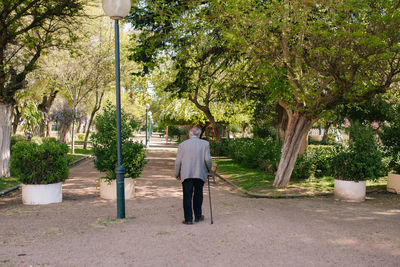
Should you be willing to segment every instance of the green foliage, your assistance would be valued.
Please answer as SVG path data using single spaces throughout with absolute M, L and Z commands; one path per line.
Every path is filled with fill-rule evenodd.
M 168 126 L 168 136 L 171 137 L 177 137 L 179 141 L 181 138 L 182 137 L 188 135 L 187 131 L 178 126 L 172 125 L 170 126 Z
M 93 152 L 95 156 L 95 160 L 94 161 L 96 169 L 106 173 L 106 179 L 111 180 L 116 179 L 115 170 L 117 163 L 117 142 L 116 138 L 117 134 L 116 123 L 116 108 L 108 102 L 103 111 L 103 113 L 97 116 L 95 124 L 97 132 L 92 134 L 91 139 L 93 146 Z M 122 153 L 122 164 L 125 168 L 125 177 L 134 178 L 139 176 L 147 162 L 145 158 L 146 154 L 144 146 L 138 142 L 134 142 L 128 139 L 132 136 L 134 127 L 137 123 L 133 123 L 133 119 L 129 117 L 126 113 L 122 112 L 121 117 L 121 131 Z
M 312 175 L 313 171 L 313 165 L 312 158 L 306 154 L 303 154 L 298 157 L 295 164 L 294 168 L 292 172 L 291 178 L 297 180 L 302 180 L 307 179 Z
M 337 153 L 332 162 L 333 171 L 336 178 L 351 181 L 374 180 L 382 176 L 386 175 L 385 171 L 386 171 L 385 167 L 382 161 L 383 157 L 382 153 L 379 149 L 377 143 L 374 133 L 371 128 L 356 122 L 349 128 L 350 138 L 348 147 L 343 147 L 337 146 L 336 149 Z
M 0 191 L 2 191 L 6 189 L 8 189 L 19 184 L 20 184 L 20 182 L 18 178 L 14 177 L 3 177 L 1 178 L 0 179 Z
M 27 138 L 23 135 L 13 135 L 11 136 L 10 145 L 10 149 L 12 152 L 12 147 L 18 142 L 27 140 L 25 139 Z
M 314 177 L 319 178 L 325 176 L 331 176 L 333 175 L 332 166 L 332 162 L 333 158 L 335 155 L 335 146 L 329 145 L 309 145 L 306 153 L 308 158 L 311 160 L 313 167 Z
M 236 162 L 244 165 L 250 168 L 258 168 L 269 173 L 274 173 L 277 169 L 279 163 L 281 148 L 281 144 L 277 142 L 272 138 L 256 138 L 252 139 L 245 138 L 241 139 L 236 139 L 228 142 L 227 149 L 222 143 L 220 152 L 225 153 L 230 157 Z
M 35 143 L 39 145 L 43 144 L 43 138 L 39 136 L 34 136 L 31 138 L 31 142 Z
M 221 156 L 227 156 L 229 151 L 229 141 L 225 139 L 222 139 L 220 143 L 214 142 L 210 143 L 210 152 L 212 156 L 220 157 Z
M 276 129 L 270 126 L 272 125 L 268 123 L 266 127 L 262 127 L 257 124 L 253 126 L 252 130 L 254 137 L 265 138 L 271 137 L 272 138 L 276 137 Z
M 76 136 L 77 140 L 76 138 L 76 141 L 84 141 L 86 133 L 77 133 Z
M 43 119 L 43 117 L 42 112 L 38 109 L 37 104 L 32 101 L 31 100 L 23 110 L 22 115 L 24 119 L 24 121 L 22 125 L 22 129 L 26 132 L 33 133 Z
M 68 178 L 69 170 L 68 166 L 69 158 L 67 155 L 68 151 L 68 147 L 65 143 L 60 143 L 52 139 L 44 139 L 42 144 L 40 145 L 33 142 L 21 141 L 15 144 L 12 149 L 10 164 L 11 171 L 15 176 L 19 178 L 22 183 L 27 184 L 47 184 L 63 182 Z
M 389 169 L 394 172 L 400 174 L 400 106 L 393 108 L 391 113 L 392 117 L 389 123 L 383 125 L 382 130 L 379 134 L 381 140 L 384 146 L 386 156 L 389 158 Z
M 2 28 L 3 43 L 0 47 L 0 54 L 10 56 L 1 58 L 0 67 L 3 78 L 0 82 L 0 101 L 3 103 L 14 103 L 15 99 L 15 93 L 20 90 L 26 87 L 23 82 L 26 78 L 26 75 L 34 70 L 38 59 L 51 47 L 70 47 L 73 36 L 71 29 L 76 26 L 74 16 L 82 15 L 82 10 L 86 1 L 80 0 L 54 0 L 42 1 L 27 0 L 23 1 L 2 1 L 0 5 L 0 21 L 8 21 L 7 27 Z

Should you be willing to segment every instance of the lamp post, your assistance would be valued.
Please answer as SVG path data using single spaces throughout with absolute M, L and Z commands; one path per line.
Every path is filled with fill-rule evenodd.
M 117 117 L 117 165 L 115 170 L 117 183 L 117 218 L 125 218 L 125 207 L 124 184 L 124 176 L 125 170 L 122 164 L 122 160 L 121 127 L 121 111 L 120 88 L 120 68 L 119 45 L 119 20 L 128 15 L 131 8 L 131 4 L 130 0 L 103 0 L 102 4 L 104 12 L 108 16 L 115 21 L 115 61 L 116 83 L 116 95 Z
M 146 105 L 145 103 L 146 115 L 146 121 L 145 132 L 146 130 L 145 137 L 145 144 L 147 148 L 148 142 L 148 114 L 150 106 L 151 105 L 147 103 Z
M 151 138 L 152 132 L 152 113 L 150 110 L 148 113 L 148 141 L 149 143 Z

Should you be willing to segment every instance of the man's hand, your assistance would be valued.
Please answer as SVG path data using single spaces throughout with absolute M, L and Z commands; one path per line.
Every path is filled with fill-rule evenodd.
M 179 177 L 177 177 L 176 180 L 181 181 L 181 178 Z

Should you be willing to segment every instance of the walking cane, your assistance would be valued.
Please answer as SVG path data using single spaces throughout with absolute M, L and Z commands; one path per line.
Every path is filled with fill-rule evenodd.
M 210 210 L 211 224 L 213 224 L 213 218 L 212 211 L 211 198 L 210 183 L 209 178 L 211 177 L 209 176 L 208 175 L 207 182 L 208 180 L 208 184 L 209 198 Z
M 213 224 L 212 207 L 211 202 L 211 198 L 210 183 L 209 178 L 210 180 L 210 176 L 209 174 L 207 181 L 208 179 L 208 184 L 209 196 L 210 210 L 211 224 Z M 216 164 L 215 163 L 215 168 L 213 172 L 212 170 L 212 177 L 215 184 L 215 177 L 218 165 Z

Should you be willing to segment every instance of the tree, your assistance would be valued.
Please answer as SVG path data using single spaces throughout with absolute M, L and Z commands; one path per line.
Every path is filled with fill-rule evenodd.
M 278 95 L 278 103 L 288 114 L 288 123 L 281 158 L 273 186 L 280 187 L 287 186 L 303 140 L 315 121 L 326 111 L 335 109 L 338 105 L 366 101 L 377 94 L 384 93 L 397 80 L 400 69 L 400 10 L 398 1 L 371 0 L 361 1 L 350 0 L 340 1 L 277 1 L 258 1 L 252 0 L 240 1 L 228 0 L 223 3 L 215 1 L 213 12 L 219 25 L 224 28 L 224 36 L 229 44 L 248 56 L 255 70 L 252 75 L 262 77 L 265 69 L 281 69 L 289 84 L 288 90 L 271 89 L 271 95 Z
M 0 3 L 0 137 L 0 177 L 9 175 L 10 142 L 13 108 L 16 103 L 15 94 L 26 86 L 26 78 L 27 74 L 35 69 L 36 62 L 40 57 L 48 48 L 57 46 L 62 47 L 68 46 L 72 38 L 67 39 L 66 36 L 70 36 L 70 30 L 74 25 L 74 17 L 81 12 L 85 0 L 50 0 L 46 1 L 38 0 L 2 0 Z
M 146 0 L 144 5 L 137 7 L 130 18 L 135 27 L 141 31 L 137 39 L 138 44 L 132 51 L 131 59 L 144 64 L 140 75 L 145 75 L 157 68 L 174 78 L 163 85 L 164 91 L 169 92 L 174 96 L 185 98 L 192 102 L 198 109 L 202 111 L 212 126 L 216 142 L 220 142 L 221 134 L 211 107 L 213 105 L 224 101 L 224 95 L 220 93 L 220 88 L 224 86 L 226 70 L 236 59 L 236 55 L 224 48 L 218 28 L 209 27 L 206 18 L 208 11 L 206 1 L 168 1 L 161 3 Z

